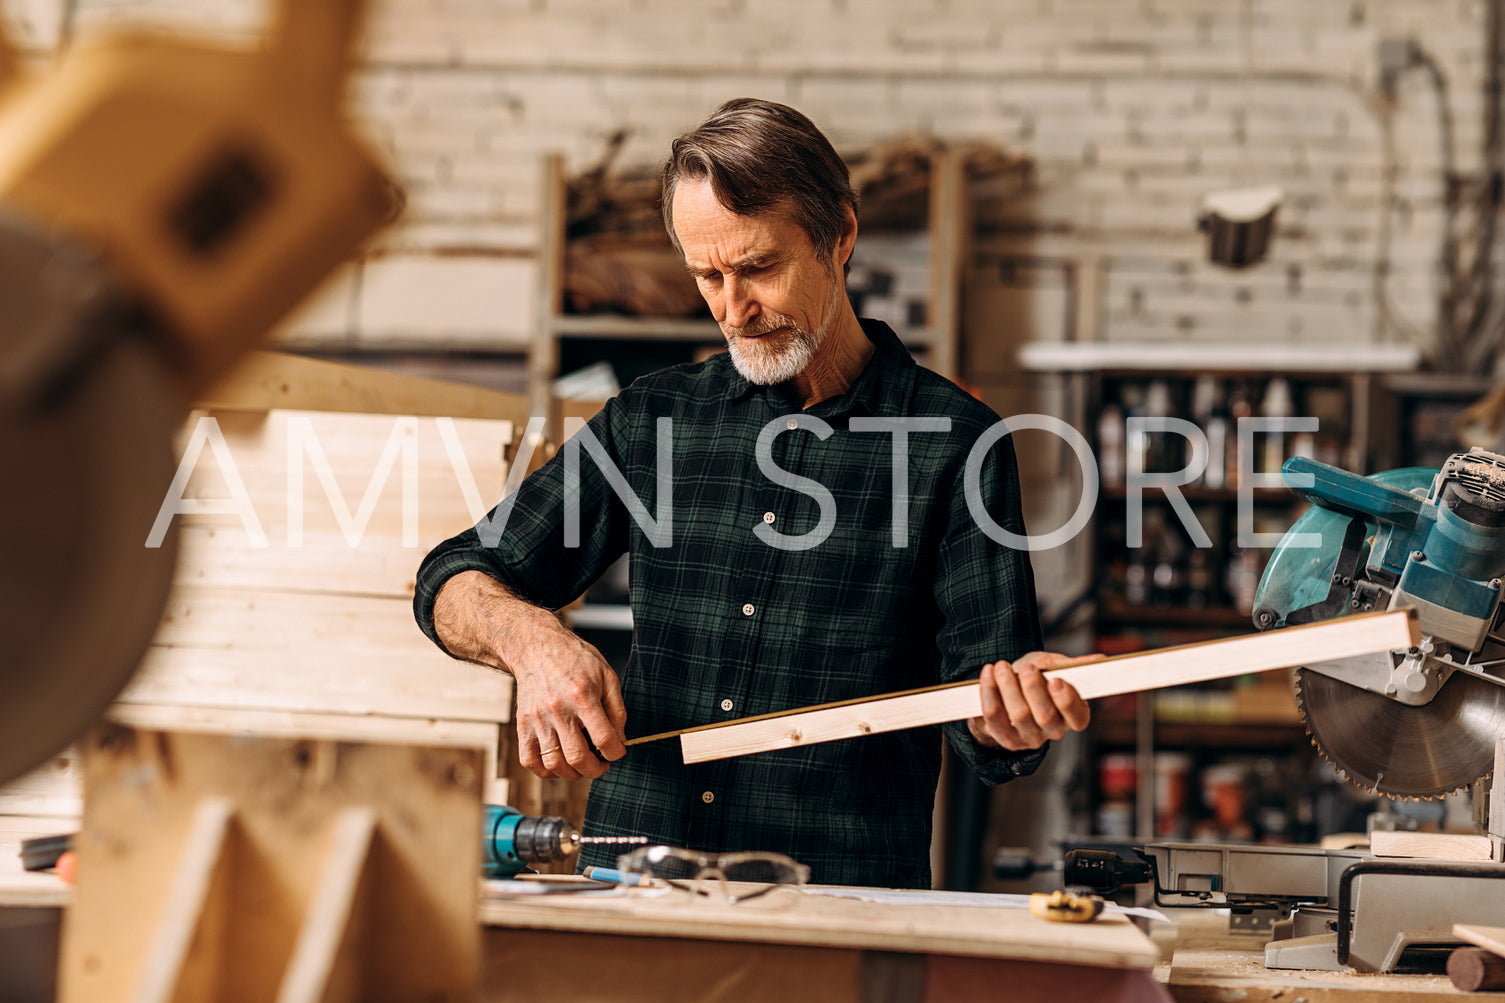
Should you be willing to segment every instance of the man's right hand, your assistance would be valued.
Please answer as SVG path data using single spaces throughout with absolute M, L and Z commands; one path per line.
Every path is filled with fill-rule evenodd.
M 539 777 L 572 780 L 582 777 L 594 779 L 606 772 L 608 764 L 592 752 L 591 743 L 608 762 L 624 756 L 626 711 L 617 674 L 594 647 L 560 625 L 556 636 L 539 638 L 530 648 L 529 667 L 513 666 L 517 689 L 516 704 L 518 748 L 520 764 Z
M 555 614 L 518 598 L 495 580 L 478 571 L 466 571 L 449 578 L 436 597 L 433 622 L 442 643 L 455 656 L 506 671 L 514 677 L 516 688 L 516 723 L 519 762 L 540 778 L 593 779 L 606 772 L 608 763 L 624 756 L 626 711 L 617 674 L 596 649 L 569 630 Z

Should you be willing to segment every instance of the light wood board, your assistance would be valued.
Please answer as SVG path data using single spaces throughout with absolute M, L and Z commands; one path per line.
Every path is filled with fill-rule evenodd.
M 1415 619 L 1407 610 L 1351 616 L 1244 637 L 1154 650 L 1048 670 L 1050 676 L 1068 681 L 1087 699 L 1218 679 L 1377 651 L 1405 648 L 1419 641 Z M 631 744 L 679 735 L 686 764 L 972 718 L 981 715 L 980 691 L 975 679 L 945 686 L 752 718 L 634 740 Z
M 344 549 L 357 549 L 367 536 L 389 538 L 400 545 L 406 517 L 422 537 L 446 537 L 471 526 L 502 497 L 506 470 L 505 455 L 517 427 L 505 421 L 278 410 L 267 412 L 193 412 L 175 437 L 175 470 L 186 468 L 180 497 L 194 502 L 248 501 L 268 545 L 300 550 L 296 531 L 342 534 L 348 526 L 356 542 L 344 541 Z M 212 525 L 235 529 L 249 547 L 254 541 L 241 512 L 184 513 L 174 517 L 183 524 Z M 369 495 L 372 504 L 358 536 L 355 519 Z M 196 458 L 188 455 L 190 444 L 198 450 Z
M 457 417 L 502 419 L 526 423 L 527 401 L 522 395 L 505 393 L 464 384 L 269 351 L 248 352 L 226 377 L 199 396 L 198 406 L 234 410 L 264 411 L 276 408 L 392 414 L 445 415 Z
M 1491 861 L 1493 845 L 1491 838 L 1484 835 L 1476 835 L 1387 831 L 1376 831 L 1370 834 L 1370 850 L 1377 856 L 1388 857 Z
M 82 775 L 72 745 L 67 750 L 49 760 L 36 769 L 0 787 L 0 821 L 8 816 L 27 817 L 77 818 L 82 812 Z
M 1469 943 L 1498 955 L 1505 956 L 1505 928 L 1472 924 L 1454 924 L 1453 933 Z

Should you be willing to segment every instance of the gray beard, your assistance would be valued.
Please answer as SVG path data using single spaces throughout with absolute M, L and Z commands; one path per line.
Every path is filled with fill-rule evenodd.
M 729 354 L 738 373 L 754 385 L 771 385 L 791 380 L 805 370 L 824 341 L 835 317 L 839 286 L 833 283 L 831 300 L 817 333 L 806 329 L 786 315 L 774 314 L 760 317 L 758 322 L 734 333 L 756 335 L 781 330 L 787 331 L 781 344 L 774 346 L 757 345 L 749 348 L 739 336 L 728 337 Z
M 787 334 L 779 346 L 748 346 L 739 338 L 729 341 L 729 352 L 737 372 L 750 382 L 759 385 L 772 385 L 793 379 L 809 365 L 822 340 L 821 336 L 793 323 L 774 325 L 787 328 Z

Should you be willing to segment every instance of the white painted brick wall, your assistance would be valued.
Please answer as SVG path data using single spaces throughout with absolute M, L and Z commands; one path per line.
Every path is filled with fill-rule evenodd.
M 401 256 L 372 257 L 364 265 L 357 307 L 358 345 L 367 348 L 387 346 L 409 348 L 431 341 L 477 350 L 507 351 L 522 347 L 532 323 L 532 303 L 536 269 L 533 261 L 494 257 Z
M 1109 287 L 1103 337 L 1174 339 L 1329 336 L 1358 341 L 1380 337 L 1371 287 L 1385 183 L 1377 59 L 1380 39 L 1412 36 L 1447 73 L 1460 171 L 1480 166 L 1484 8 L 1475 0 L 954 0 L 374 0 L 355 95 L 356 110 L 409 188 L 406 221 L 330 295 L 286 328 L 300 343 L 520 345 L 530 324 L 540 155 L 558 150 L 577 171 L 595 163 L 615 129 L 629 131 L 621 163 L 657 164 L 670 139 L 729 96 L 758 95 L 791 102 L 811 115 L 842 148 L 859 148 L 912 133 L 998 142 L 1035 160 L 1034 178 L 1021 198 L 983 206 L 979 250 L 1068 264 L 1087 253 L 1104 255 Z M 1422 329 L 1431 329 L 1441 212 L 1436 98 L 1423 73 L 1402 78 L 1392 113 L 1395 155 L 1391 298 Z M 246 40 L 264 24 L 266 4 L 247 0 L 9 0 L 6 20 L 24 47 L 45 51 L 68 27 L 84 32 L 134 19 Z M 1243 275 L 1206 266 L 1194 218 L 1199 197 L 1218 187 L 1278 183 L 1288 191 L 1271 259 Z M 1061 311 L 1055 285 L 1030 314 L 1030 336 L 1045 337 Z M 1007 294 L 1027 306 L 1027 282 Z M 1285 289 L 1292 268 L 1302 275 L 1295 293 Z

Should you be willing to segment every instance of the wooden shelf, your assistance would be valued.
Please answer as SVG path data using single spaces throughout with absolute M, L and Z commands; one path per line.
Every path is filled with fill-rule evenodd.
M 564 315 L 552 317 L 551 324 L 555 336 L 605 339 L 673 341 L 712 344 L 724 343 L 724 338 L 714 320 L 689 318 L 685 319 L 638 317 L 616 314 Z
M 713 345 L 725 345 L 725 338 L 716 322 L 710 319 L 685 319 L 641 317 L 618 314 L 563 314 L 554 317 L 551 322 L 555 336 L 632 341 L 666 341 Z M 929 347 L 941 341 L 941 333 L 932 328 L 906 328 L 895 332 L 905 344 L 911 347 Z
M 1159 342 L 1030 342 L 1020 347 L 1019 360 L 1024 370 L 1046 372 L 1146 372 L 1188 374 L 1211 373 L 1237 373 L 1286 375 L 1309 374 L 1412 373 L 1420 363 L 1420 352 L 1414 345 L 1376 344 L 1325 347 L 1305 344 L 1202 344 L 1191 346 L 1180 340 Z
M 1193 722 L 1181 721 L 1156 721 L 1154 727 L 1155 748 L 1288 749 L 1307 746 L 1308 741 L 1304 727 L 1300 722 L 1262 721 L 1244 721 L 1235 719 L 1226 721 Z M 1134 719 L 1119 717 L 1101 717 L 1093 720 L 1088 730 L 1096 745 L 1133 747 L 1137 741 Z
M 1097 620 L 1118 624 L 1142 624 L 1152 626 L 1184 626 L 1190 628 L 1225 627 L 1253 631 L 1251 615 L 1230 607 L 1218 606 L 1199 608 L 1180 606 L 1134 606 L 1118 602 L 1105 602 L 1098 609 Z
M 1184 485 L 1175 489 L 1189 502 L 1205 502 L 1232 503 L 1238 501 L 1240 492 L 1236 489 L 1202 487 L 1194 485 Z M 1288 488 L 1272 487 L 1257 487 L 1248 489 L 1254 501 L 1259 504 L 1287 503 L 1293 505 L 1305 503 Z M 1127 492 L 1124 487 L 1115 485 L 1102 487 L 1102 498 L 1120 502 L 1127 500 Z M 1147 486 L 1141 493 L 1141 499 L 1158 500 L 1165 498 L 1159 487 Z

